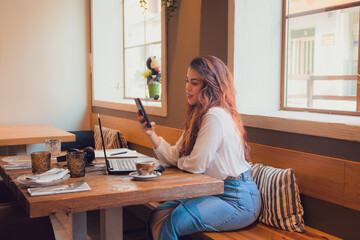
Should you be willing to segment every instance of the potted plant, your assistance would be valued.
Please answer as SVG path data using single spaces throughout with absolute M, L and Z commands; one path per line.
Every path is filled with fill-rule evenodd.
M 178 0 L 161 0 L 161 6 L 164 7 L 165 7 L 166 12 L 166 16 L 169 22 L 173 15 L 173 14 L 178 7 L 175 5 L 177 1 Z M 144 9 L 144 13 L 147 9 L 148 11 L 148 5 L 147 0 L 140 0 L 140 7 Z
M 142 76 L 147 79 L 147 84 L 149 92 L 149 96 L 150 98 L 154 98 L 156 101 L 160 96 L 160 91 L 161 85 L 160 83 L 161 79 L 161 75 L 160 68 L 161 64 L 159 60 L 154 56 L 150 56 L 147 60 L 146 62 L 147 70 L 142 73 Z

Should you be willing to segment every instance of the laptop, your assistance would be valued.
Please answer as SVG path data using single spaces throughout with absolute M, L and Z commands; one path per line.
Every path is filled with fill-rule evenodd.
M 155 161 L 155 169 L 153 170 L 161 172 L 165 170 L 155 158 L 148 157 L 144 155 L 142 158 L 142 156 L 135 158 L 107 158 L 105 144 L 102 129 L 100 117 L 99 113 L 98 116 L 98 120 L 101 138 L 103 148 L 106 167 L 108 174 L 128 174 L 128 173 L 136 171 L 136 167 L 135 162 L 138 160 L 146 159 L 150 159 Z

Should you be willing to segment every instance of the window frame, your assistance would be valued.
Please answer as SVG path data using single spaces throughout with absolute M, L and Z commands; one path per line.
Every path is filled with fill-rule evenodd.
M 281 71 L 280 75 L 281 79 L 280 86 L 280 110 L 291 111 L 310 112 L 319 113 L 334 114 L 347 115 L 360 116 L 360 75 L 359 77 L 360 69 L 360 47 L 358 47 L 358 55 L 357 78 L 357 84 L 356 107 L 356 111 L 335 110 L 308 108 L 291 107 L 285 106 L 286 86 L 286 76 L 285 74 L 287 70 L 287 56 L 288 31 L 288 19 L 295 17 L 304 16 L 319 13 L 332 11 L 354 7 L 360 7 L 360 1 L 349 3 L 337 5 L 329 7 L 311 10 L 292 14 L 287 15 L 287 4 L 288 0 L 282 0 L 282 7 L 281 46 Z M 360 32 L 360 17 L 359 19 L 359 34 Z M 358 42 L 360 42 L 360 38 L 359 36 Z
M 146 108 L 147 114 L 160 116 L 165 118 L 167 115 L 167 65 L 166 67 L 167 60 L 167 30 L 166 12 L 165 7 L 162 6 L 161 9 L 161 71 L 161 101 L 143 100 L 142 103 Z M 122 83 L 123 91 L 123 96 L 119 102 L 112 101 L 98 100 L 94 100 L 94 95 L 95 88 L 93 70 L 93 51 L 94 47 L 93 32 L 93 1 L 96 0 L 92 0 L 90 8 L 91 24 L 91 45 L 90 62 L 91 68 L 92 90 L 92 107 L 99 107 L 130 112 L 138 112 L 137 108 L 133 99 L 125 97 L 125 77 L 124 70 L 122 74 L 122 78 L 118 81 Z M 122 23 L 121 24 L 124 29 L 124 7 L 122 7 L 121 14 Z M 123 43 L 122 48 L 124 50 L 124 36 L 122 32 Z M 124 52 L 123 50 L 121 58 L 125 59 L 124 58 Z M 122 0 L 122 6 L 124 6 L 124 1 Z M 125 66 L 125 62 L 123 60 L 123 66 Z

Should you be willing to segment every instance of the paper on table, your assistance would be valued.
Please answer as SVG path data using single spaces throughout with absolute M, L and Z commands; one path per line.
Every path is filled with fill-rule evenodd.
M 139 155 L 135 150 L 131 150 L 126 148 L 119 148 L 115 149 L 108 149 L 106 150 L 106 154 L 107 158 L 125 158 L 134 157 L 138 157 Z M 96 150 L 95 153 L 95 158 L 104 158 L 104 151 L 102 150 Z M 126 153 L 114 155 L 115 156 L 111 156 L 111 154 L 118 153 L 120 152 L 126 152 Z
M 14 170 L 23 169 L 27 169 L 31 168 L 31 159 L 29 156 L 25 155 L 20 155 L 16 156 L 13 156 L 4 158 L 1 160 L 9 164 L 5 164 L 3 169 L 8 170 Z
M 90 191 L 91 189 L 89 185 L 85 182 L 82 185 L 76 188 L 72 189 L 69 188 L 68 185 L 62 185 L 54 187 L 55 186 L 50 187 L 30 188 L 28 188 L 28 191 L 31 196 L 35 196 L 50 195 L 55 194 L 70 193 L 75 192 Z
M 4 165 L 4 169 L 7 170 L 13 170 L 26 169 L 30 169 L 31 167 L 31 163 L 27 164 L 14 164 Z

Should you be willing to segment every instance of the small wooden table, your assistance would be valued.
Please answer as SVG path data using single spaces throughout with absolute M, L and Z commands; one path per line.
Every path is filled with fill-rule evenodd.
M 6 125 L 0 126 L 0 146 L 21 145 L 41 143 L 44 143 L 46 139 L 61 139 L 62 142 L 66 142 L 75 141 L 76 139 L 75 135 L 64 130 L 47 125 Z
M 159 177 L 152 181 L 135 181 L 128 175 L 107 175 L 105 169 L 101 170 L 90 171 L 91 167 L 87 167 L 87 172 L 85 176 L 81 178 L 71 178 L 62 184 L 68 184 L 83 179 L 91 186 L 91 191 L 83 192 L 31 197 L 26 188 L 19 186 L 17 182 L 14 182 L 18 176 L 30 173 L 31 169 L 21 170 L 5 171 L 3 167 L 4 163 L 0 159 L 0 174 L 20 203 L 24 206 L 28 216 L 32 218 L 64 213 L 69 214 L 70 236 L 71 239 L 86 239 L 86 211 L 101 209 L 101 233 L 102 239 L 109 239 L 116 236 L 116 239 L 122 239 L 122 207 L 153 202 L 198 197 L 202 196 L 219 194 L 223 193 L 223 181 L 204 175 L 187 173 L 175 168 L 169 168 Z M 54 163 L 52 167 L 63 167 L 60 165 L 65 163 Z

